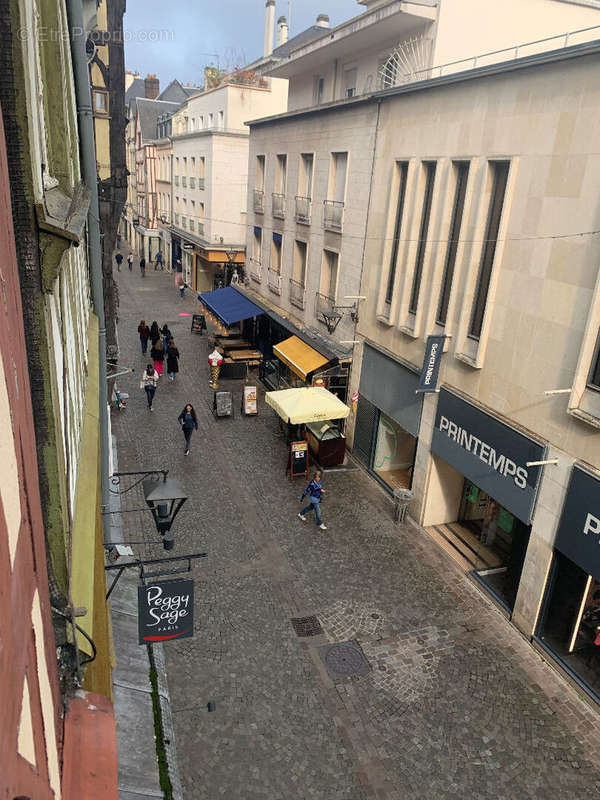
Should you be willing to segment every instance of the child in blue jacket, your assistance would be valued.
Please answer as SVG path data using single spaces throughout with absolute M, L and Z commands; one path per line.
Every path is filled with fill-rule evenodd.
M 300 501 L 304 499 L 306 495 L 309 495 L 309 505 L 302 509 L 298 516 L 301 520 L 306 521 L 306 514 L 312 509 L 314 509 L 318 527 L 322 530 L 327 530 L 327 526 L 323 523 L 320 510 L 320 505 L 322 493 L 326 491 L 322 486 L 322 473 L 318 469 L 314 474 L 313 478 L 301 496 Z

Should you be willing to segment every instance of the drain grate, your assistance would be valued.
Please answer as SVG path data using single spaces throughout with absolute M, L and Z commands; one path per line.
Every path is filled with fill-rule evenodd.
M 329 675 L 333 680 L 355 676 L 359 676 L 366 675 L 371 669 L 370 665 L 363 653 L 362 648 L 355 642 L 349 641 L 324 646 L 319 648 L 319 654 L 326 668 Z
M 297 618 L 292 618 L 291 621 L 297 636 L 302 637 L 307 637 L 316 636 L 322 634 L 323 632 L 322 628 L 316 616 L 307 616 L 309 617 Z

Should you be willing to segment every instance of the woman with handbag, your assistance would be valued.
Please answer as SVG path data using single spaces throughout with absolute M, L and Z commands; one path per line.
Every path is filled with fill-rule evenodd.
M 153 401 L 159 377 L 152 364 L 148 364 L 146 369 L 142 376 L 140 387 L 145 390 L 147 397 L 148 407 L 150 411 L 153 411 Z
M 198 425 L 196 412 L 191 404 L 187 404 L 182 411 L 178 418 L 179 423 L 181 424 L 185 440 L 185 446 L 184 455 L 188 455 L 190 450 L 190 441 L 193 431 L 198 429 Z
M 165 355 L 162 342 L 159 338 L 153 346 L 151 350 L 151 357 L 153 361 L 154 367 L 160 378 L 163 372 L 164 362 Z

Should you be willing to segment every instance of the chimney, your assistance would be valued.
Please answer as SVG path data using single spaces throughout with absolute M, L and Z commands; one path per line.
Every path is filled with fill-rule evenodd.
M 323 13 L 318 15 L 316 22 L 316 26 L 324 28 L 329 28 L 330 24 L 330 17 L 326 14 Z
M 271 54 L 273 50 L 273 43 L 275 23 L 275 0 L 266 0 L 265 13 L 264 53 L 265 57 Z
M 281 16 L 277 22 L 277 31 L 276 46 L 278 47 L 284 44 L 288 41 L 289 35 L 289 30 L 286 18 L 285 16 Z
M 155 74 L 147 74 L 144 82 L 145 84 L 145 98 L 150 99 L 156 99 L 160 93 L 160 84 L 158 79 Z

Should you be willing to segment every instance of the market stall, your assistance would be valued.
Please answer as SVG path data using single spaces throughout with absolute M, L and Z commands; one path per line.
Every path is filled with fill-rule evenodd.
M 339 422 L 348 417 L 350 409 L 328 390 L 322 387 L 303 387 L 299 388 L 268 392 L 265 396 L 266 403 L 273 408 L 281 419 L 288 424 L 288 441 L 299 436 L 293 431 L 291 426 L 306 426 L 301 436 L 305 436 L 314 458 L 323 466 L 331 466 L 343 463 L 345 452 L 345 439 Z

